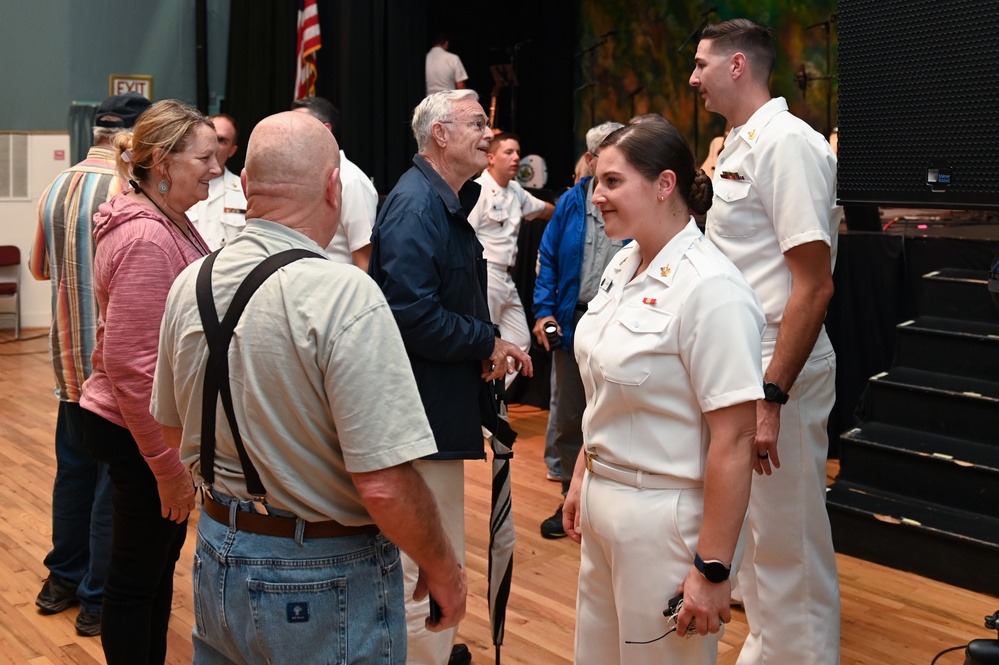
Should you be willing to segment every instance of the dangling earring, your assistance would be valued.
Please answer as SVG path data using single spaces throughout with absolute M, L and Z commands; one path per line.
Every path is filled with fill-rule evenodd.
M 169 183 L 164 180 L 160 180 L 157 186 L 159 193 L 165 195 L 169 188 Z

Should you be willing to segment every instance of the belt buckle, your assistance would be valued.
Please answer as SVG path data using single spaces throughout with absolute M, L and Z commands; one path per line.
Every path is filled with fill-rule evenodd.
M 585 459 L 586 469 L 591 472 L 593 471 L 593 465 L 592 461 L 595 455 L 587 452 L 585 455 Z

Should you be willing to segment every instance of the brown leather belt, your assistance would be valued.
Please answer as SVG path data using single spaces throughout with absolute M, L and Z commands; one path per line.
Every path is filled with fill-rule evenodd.
M 236 530 L 244 532 L 277 537 L 295 538 L 297 518 L 265 515 L 254 512 L 236 511 Z M 354 527 L 344 525 L 332 520 L 320 522 L 305 522 L 304 538 L 332 538 L 377 533 L 378 529 L 374 524 Z M 229 507 L 220 503 L 205 493 L 202 511 L 215 521 L 225 526 L 229 525 Z

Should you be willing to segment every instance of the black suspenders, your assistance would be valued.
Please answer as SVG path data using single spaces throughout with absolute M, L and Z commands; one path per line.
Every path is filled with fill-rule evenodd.
M 235 328 L 249 300 L 264 281 L 280 268 L 303 258 L 329 258 L 309 250 L 291 249 L 272 255 L 253 268 L 238 288 L 223 319 L 219 321 L 215 305 L 211 282 L 212 268 L 220 250 L 215 251 L 207 257 L 199 271 L 196 288 L 198 306 L 209 349 L 209 356 L 205 373 L 203 396 L 200 457 L 201 473 L 207 486 L 211 486 L 214 480 L 216 406 L 219 395 L 234 438 L 248 492 L 261 501 L 267 492 L 244 447 L 235 417 L 229 381 L 228 347 Z

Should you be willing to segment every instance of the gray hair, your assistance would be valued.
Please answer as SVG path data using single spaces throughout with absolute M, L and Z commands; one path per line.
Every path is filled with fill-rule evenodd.
M 418 152 L 423 153 L 430 143 L 431 135 L 431 127 L 434 122 L 441 122 L 449 119 L 455 103 L 464 100 L 478 101 L 478 93 L 470 89 L 461 90 L 447 90 L 434 93 L 428 96 L 418 105 L 414 111 L 412 122 L 412 129 L 418 145 Z
M 116 127 L 112 128 L 95 126 L 93 129 L 93 145 L 100 145 L 106 142 L 110 143 L 113 137 L 119 134 L 126 133 L 131 133 L 132 128 L 124 128 Z
M 587 150 L 592 154 L 596 155 L 600 145 L 607 136 L 614 131 L 623 127 L 623 124 L 616 122 L 605 122 L 590 129 L 586 134 L 586 140 Z

